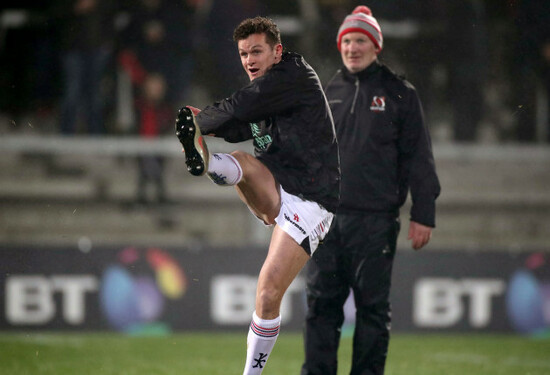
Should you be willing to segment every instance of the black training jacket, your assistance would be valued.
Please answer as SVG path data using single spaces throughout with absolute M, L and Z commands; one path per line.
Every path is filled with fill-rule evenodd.
M 340 150 L 342 180 L 341 185 L 341 199 L 340 212 L 382 212 L 397 213 L 406 200 L 410 188 L 412 200 L 411 220 L 431 227 L 435 227 L 435 201 L 440 192 L 440 185 L 436 173 L 429 134 L 425 126 L 422 108 L 415 89 L 409 82 L 397 76 L 387 67 L 376 61 L 366 69 L 356 74 L 349 73 L 346 68 L 341 68 L 326 86 L 325 90 L 334 118 Z
M 317 74 L 299 54 L 284 52 L 280 62 L 267 71 L 265 75 L 255 79 L 229 97 L 204 108 L 196 118 L 203 134 L 213 134 L 230 142 L 239 142 L 253 138 L 256 157 L 268 167 L 276 179 L 288 193 L 319 203 L 328 210 L 334 212 L 338 204 L 340 175 L 338 149 L 332 116 Z

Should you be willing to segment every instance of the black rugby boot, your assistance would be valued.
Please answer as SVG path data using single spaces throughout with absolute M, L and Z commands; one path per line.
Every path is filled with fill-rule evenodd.
M 185 155 L 185 160 L 188 170 L 192 175 L 199 176 L 204 175 L 208 169 L 209 152 L 208 151 L 207 146 L 201 134 L 200 129 L 196 123 L 192 112 L 188 107 L 184 107 L 179 110 L 175 127 L 175 133 L 183 147 Z

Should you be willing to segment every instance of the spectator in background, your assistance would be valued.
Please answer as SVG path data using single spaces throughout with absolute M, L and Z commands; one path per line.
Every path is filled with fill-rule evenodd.
M 136 101 L 136 107 L 138 128 L 140 136 L 148 139 L 154 138 L 166 133 L 168 129 L 172 129 L 174 112 L 173 107 L 167 104 L 165 100 L 167 84 L 165 78 L 157 72 L 146 76 L 141 87 L 141 94 Z M 156 201 L 162 203 L 166 201 L 166 196 L 164 180 L 164 169 L 165 157 L 154 155 L 144 155 L 138 157 L 139 176 L 138 183 L 138 201 L 141 203 L 147 203 L 151 200 L 148 199 L 147 188 L 151 183 L 156 190 Z
M 392 269 L 400 227 L 399 211 L 411 190 L 412 204 L 408 236 L 414 249 L 419 250 L 429 242 L 435 222 L 435 201 L 441 191 L 432 155 L 430 135 L 424 123 L 423 110 L 415 88 L 377 60 L 383 46 L 383 36 L 379 25 L 367 6 L 358 6 L 342 23 L 337 34 L 337 44 L 343 64 L 326 86 L 325 92 L 333 114 L 340 152 L 341 184 L 340 204 L 329 233 L 312 257 L 307 267 L 307 295 L 308 309 L 305 328 L 305 359 L 301 375 L 337 375 L 337 355 L 344 316 L 343 307 L 352 289 L 356 308 L 356 319 L 353 343 L 352 375 L 383 375 L 388 349 L 391 320 L 390 293 Z
M 88 134 L 102 134 L 106 131 L 104 121 L 105 113 L 104 98 L 101 85 L 111 60 L 114 43 L 114 10 L 113 2 L 106 0 L 59 0 L 54 3 L 52 11 L 53 20 L 57 26 L 58 33 L 57 37 L 60 43 L 61 64 L 63 84 L 60 119 L 60 128 L 62 133 L 67 135 L 74 134 L 77 130 L 80 111 L 83 110 L 82 120 L 86 123 Z
M 119 51 L 117 58 L 118 64 L 129 75 L 132 85 L 131 95 L 137 98 L 132 102 L 135 107 L 135 131 L 143 137 L 153 138 L 163 134 L 172 124 L 175 111 L 175 104 L 182 101 L 191 81 L 192 69 L 192 30 L 191 26 L 192 10 L 185 2 L 176 2 L 172 0 L 141 0 L 129 6 L 129 23 L 121 33 Z M 165 202 L 166 196 L 163 174 L 164 170 L 164 158 L 157 155 L 143 155 L 138 157 L 139 176 L 138 181 L 138 202 L 148 203 L 148 188 L 151 183 L 156 190 L 156 201 Z
M 537 108 L 537 101 L 542 92 L 547 99 L 545 104 L 547 117 L 550 112 L 550 13 L 547 2 L 536 0 L 516 0 L 511 2 L 511 7 L 516 27 L 516 37 L 511 76 L 513 82 L 512 99 L 517 121 L 516 139 L 520 141 L 550 141 L 550 121 L 549 117 L 537 119 L 537 109 L 542 113 L 541 108 Z M 540 120 L 541 126 L 537 131 L 537 124 Z
M 192 77 L 193 61 L 192 57 L 193 43 L 193 35 L 192 24 L 193 10 L 185 1 L 161 0 L 140 0 L 129 8 L 129 25 L 121 32 L 118 62 L 130 75 L 137 91 L 142 83 L 147 73 L 158 73 L 167 78 L 166 96 L 165 100 L 173 105 L 183 100 Z

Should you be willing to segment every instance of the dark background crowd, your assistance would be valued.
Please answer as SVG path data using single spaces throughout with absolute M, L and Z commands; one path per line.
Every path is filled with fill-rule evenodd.
M 20 1 L 4 1 L 0 11 L 0 120 L 7 124 L 0 129 L 15 133 L 27 127 L 27 117 L 33 117 L 33 131 L 64 134 L 116 135 L 133 134 L 150 137 L 170 132 L 177 109 L 185 104 L 200 106 L 229 94 L 245 82 L 232 37 L 232 30 L 244 18 L 263 14 L 275 19 L 281 29 L 285 48 L 301 53 L 315 67 L 325 84 L 340 62 L 335 40 L 339 23 L 356 5 L 367 4 L 381 24 L 385 40 L 380 60 L 387 62 L 416 86 L 425 109 L 428 124 L 436 141 L 441 139 L 457 142 L 548 142 L 550 138 L 549 112 L 550 68 L 550 5 L 545 0 L 372 0 L 368 1 L 334 0 L 117 0 L 52 0 L 43 2 Z

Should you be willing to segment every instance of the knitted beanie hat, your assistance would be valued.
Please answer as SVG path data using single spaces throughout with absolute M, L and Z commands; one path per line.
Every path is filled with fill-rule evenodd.
M 360 32 L 368 36 L 370 40 L 374 43 L 378 54 L 383 48 L 383 38 L 380 26 L 377 21 L 372 15 L 371 9 L 363 5 L 361 6 L 357 6 L 352 13 L 345 18 L 339 29 L 337 37 L 337 44 L 338 50 L 340 50 L 342 37 L 349 32 Z

